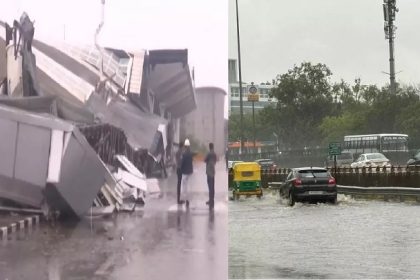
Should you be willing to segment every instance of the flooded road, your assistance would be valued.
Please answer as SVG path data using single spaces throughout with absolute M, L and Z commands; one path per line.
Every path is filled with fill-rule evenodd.
M 323 204 L 307 204 L 297 203 L 294 207 L 290 207 L 274 193 L 266 193 L 263 199 L 249 198 L 229 202 L 229 278 L 348 278 L 420 278 L 420 268 L 418 264 L 420 259 L 420 204 L 398 203 L 354 200 L 347 196 L 339 195 L 337 205 Z
M 191 209 L 188 213 L 184 208 L 178 209 L 176 203 L 176 192 L 175 175 L 163 181 L 161 185 L 164 196 L 148 200 L 144 209 L 133 213 L 121 213 L 109 218 L 101 218 L 87 219 L 76 224 L 55 226 L 43 225 L 29 233 L 15 235 L 13 239 L 0 245 L 0 279 L 20 280 L 109 279 L 209 279 L 227 279 L 227 246 L 228 218 L 226 194 L 227 176 L 224 170 L 224 164 L 220 163 L 217 170 L 216 181 L 216 200 L 214 212 L 210 212 L 205 203 L 208 197 L 204 165 L 198 165 L 192 180 L 193 197 Z

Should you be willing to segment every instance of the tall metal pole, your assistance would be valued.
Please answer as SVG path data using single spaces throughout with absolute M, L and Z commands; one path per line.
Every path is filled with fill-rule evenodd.
M 394 43 L 395 33 L 396 28 L 394 25 L 395 15 L 398 10 L 396 7 L 396 0 L 384 0 L 384 12 L 385 28 L 385 32 L 386 38 L 389 42 L 389 52 L 390 74 L 390 89 L 393 94 L 396 92 L 395 71 L 394 47 Z
M 256 136 L 255 121 L 254 106 L 255 101 L 252 101 L 252 110 L 253 126 L 253 134 L 254 150 L 254 154 L 256 150 Z
M 389 53 L 390 73 L 390 81 L 391 93 L 395 94 L 396 89 L 395 82 L 395 69 L 394 50 L 394 34 L 393 17 L 390 17 L 389 26 L 389 35 L 390 33 L 389 40 Z M 389 0 L 388 5 L 391 11 L 391 4 L 392 0 Z
M 242 154 L 244 147 L 243 126 L 243 100 L 242 85 L 241 64 L 240 42 L 239 22 L 238 1 L 239 0 L 236 0 L 236 15 L 237 35 L 237 39 L 238 55 L 238 59 L 239 79 L 239 85 L 240 105 L 240 148 Z

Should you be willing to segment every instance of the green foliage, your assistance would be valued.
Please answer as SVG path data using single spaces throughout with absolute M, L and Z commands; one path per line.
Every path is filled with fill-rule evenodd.
M 342 141 L 344 135 L 378 133 L 404 133 L 410 136 L 409 148 L 420 148 L 420 110 L 419 89 L 415 87 L 398 85 L 396 94 L 391 94 L 388 85 L 380 88 L 375 85 L 365 85 L 357 77 L 352 85 L 342 80 L 334 84 L 330 80 L 332 73 L 326 65 L 303 62 L 300 66 L 295 66 L 286 73 L 278 76 L 272 84 L 276 85 L 270 94 L 278 100 L 276 106 L 263 108 L 256 115 L 256 122 L 257 140 L 274 140 L 273 132 L 279 135 L 280 148 L 302 148 L 306 146 L 324 146 L 333 141 Z M 240 115 L 230 115 L 229 124 L 229 141 L 238 141 L 240 136 L 239 123 Z M 246 139 L 252 140 L 252 114 L 244 114 L 244 135 Z
M 401 113 L 397 116 L 395 125 L 401 129 L 401 131 L 408 133 L 409 137 L 409 147 L 416 148 L 420 148 L 420 106 L 420 102 L 416 102 L 402 109 Z
M 255 112 L 255 136 L 257 141 L 265 140 L 273 138 L 271 126 L 266 123 L 265 115 L 260 112 Z M 232 114 L 229 118 L 229 127 L 228 125 L 229 133 L 229 141 L 233 142 L 234 141 L 240 141 L 240 114 Z M 254 134 L 253 133 L 253 123 L 252 114 L 243 114 L 243 125 L 244 127 L 243 132 L 243 136 L 246 141 L 253 141 Z
M 320 132 L 322 136 L 322 143 L 324 147 L 329 143 L 334 141 L 342 141 L 345 135 L 358 134 L 364 133 L 365 123 L 365 117 L 361 114 L 354 114 L 350 112 L 347 112 L 343 114 L 338 116 L 329 116 L 325 117 L 319 127 Z
M 323 64 L 319 64 L 313 65 L 308 62 L 304 62 L 299 66 L 295 66 L 285 74 L 281 75 L 277 78 L 278 87 L 273 89 L 272 94 L 278 100 L 276 113 L 277 129 L 282 136 L 282 142 L 285 147 L 304 146 L 318 145 L 320 134 L 318 128 L 324 117 L 331 115 L 333 107 L 332 87 L 328 79 L 332 74 L 328 67 Z

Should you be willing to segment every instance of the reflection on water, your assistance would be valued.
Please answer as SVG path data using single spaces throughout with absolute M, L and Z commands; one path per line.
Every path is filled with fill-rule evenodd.
M 386 278 L 420 278 L 420 268 L 417 264 L 420 257 L 420 232 L 419 221 L 420 205 L 414 204 L 356 200 L 340 194 L 337 205 L 325 204 L 309 204 L 297 203 L 294 207 L 290 207 L 274 192 L 268 192 L 263 199 L 247 198 L 229 203 L 229 278 Z

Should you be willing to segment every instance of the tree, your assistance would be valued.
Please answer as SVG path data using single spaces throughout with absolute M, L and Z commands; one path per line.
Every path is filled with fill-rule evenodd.
M 334 141 L 342 141 L 345 135 L 358 134 L 362 134 L 366 132 L 366 126 L 365 117 L 363 113 L 358 114 L 354 114 L 350 112 L 347 112 L 339 116 L 329 116 L 325 117 L 319 127 L 320 132 L 322 136 L 322 145 L 325 146 L 329 143 Z
M 401 113 L 398 116 L 396 120 L 396 126 L 409 135 L 409 147 L 416 148 L 416 149 L 420 148 L 420 102 L 416 102 L 403 109 Z
M 332 92 L 332 87 L 329 80 L 332 73 L 326 65 L 320 63 L 313 65 L 309 62 L 304 62 L 299 66 L 295 66 L 286 73 L 277 77 L 277 87 L 272 90 L 272 95 L 278 99 L 275 117 L 281 140 L 286 146 L 300 148 L 304 146 L 318 145 L 321 137 L 318 128 L 324 117 L 332 114 L 332 105 L 333 101 Z
M 240 141 L 241 132 L 240 123 L 240 115 L 239 113 L 235 113 L 230 115 L 228 125 L 229 137 L 228 137 L 230 142 L 239 141 Z M 252 115 L 248 114 L 244 114 L 243 117 L 243 135 L 244 139 L 252 139 L 253 135 L 252 134 Z

